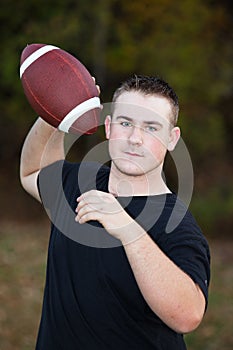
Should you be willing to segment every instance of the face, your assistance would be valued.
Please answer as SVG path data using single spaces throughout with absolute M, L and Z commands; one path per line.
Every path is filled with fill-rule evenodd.
M 138 92 L 132 91 L 122 93 L 118 98 L 114 106 L 113 115 L 107 117 L 105 122 L 106 136 L 109 141 L 109 151 L 113 166 L 119 171 L 124 174 L 134 176 L 138 176 L 152 174 L 160 168 L 163 164 L 167 150 L 173 150 L 180 136 L 180 132 L 178 127 L 172 127 L 170 123 L 171 115 L 171 107 L 169 101 L 165 98 L 157 96 L 148 96 Z

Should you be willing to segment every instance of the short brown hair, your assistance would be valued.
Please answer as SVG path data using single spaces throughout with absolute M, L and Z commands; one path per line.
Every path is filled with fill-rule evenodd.
M 164 98 L 168 99 L 171 104 L 172 110 L 172 121 L 175 126 L 178 120 L 179 108 L 179 103 L 178 98 L 176 94 L 173 89 L 169 86 L 167 82 L 166 82 L 160 78 L 153 76 L 137 75 L 133 75 L 133 76 L 124 81 L 120 85 L 116 90 L 113 96 L 112 103 L 116 102 L 117 99 L 123 92 L 136 91 L 140 92 L 146 95 L 157 95 Z

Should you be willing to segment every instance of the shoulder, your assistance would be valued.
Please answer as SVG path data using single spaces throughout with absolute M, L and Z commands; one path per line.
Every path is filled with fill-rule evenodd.
M 172 194 L 167 196 L 163 203 L 163 208 L 161 209 L 161 213 L 156 224 L 152 227 L 151 234 L 155 240 L 167 254 L 172 256 L 174 252 L 177 252 L 177 250 L 181 249 L 183 253 L 188 252 L 191 247 L 194 249 L 198 248 L 200 250 L 209 258 L 209 247 L 208 242 L 200 227 L 195 218 L 184 202 L 179 199 L 176 195 Z
M 164 209 L 161 215 L 164 221 L 164 230 L 166 234 L 174 233 L 182 231 L 191 231 L 198 234 L 202 235 L 202 232 L 195 218 L 192 214 L 187 205 L 178 197 L 174 194 L 166 196 L 166 200 L 164 205 Z
M 42 169 L 39 174 L 37 183 L 40 195 L 45 198 L 53 198 L 57 197 L 59 193 L 64 191 L 68 195 L 75 191 L 78 195 L 82 193 L 92 189 L 96 189 L 102 182 L 105 186 L 108 181 L 109 168 L 104 166 L 97 162 L 87 162 L 75 163 L 64 160 L 60 160 Z
M 104 176 L 109 173 L 109 169 L 107 166 L 103 166 L 101 163 L 95 162 L 83 162 L 77 163 L 71 162 L 64 160 L 59 161 L 55 162 L 44 168 L 40 170 L 39 177 L 42 178 L 52 178 L 56 179 L 66 181 L 67 177 L 80 175 L 80 179 L 86 179 L 91 176 L 93 178 L 97 179 L 102 176 Z

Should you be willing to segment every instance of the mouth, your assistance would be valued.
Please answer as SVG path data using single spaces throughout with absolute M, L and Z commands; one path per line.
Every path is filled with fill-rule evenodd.
M 123 153 L 125 153 L 125 154 L 131 157 L 139 157 L 140 158 L 144 156 L 142 154 L 130 151 L 127 151 Z

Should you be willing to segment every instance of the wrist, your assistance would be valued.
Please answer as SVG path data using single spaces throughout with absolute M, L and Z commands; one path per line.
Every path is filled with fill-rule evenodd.
M 126 228 L 125 232 L 122 234 L 121 241 L 122 245 L 125 246 L 129 245 L 134 243 L 148 233 L 137 223 L 138 222 L 132 221 Z

